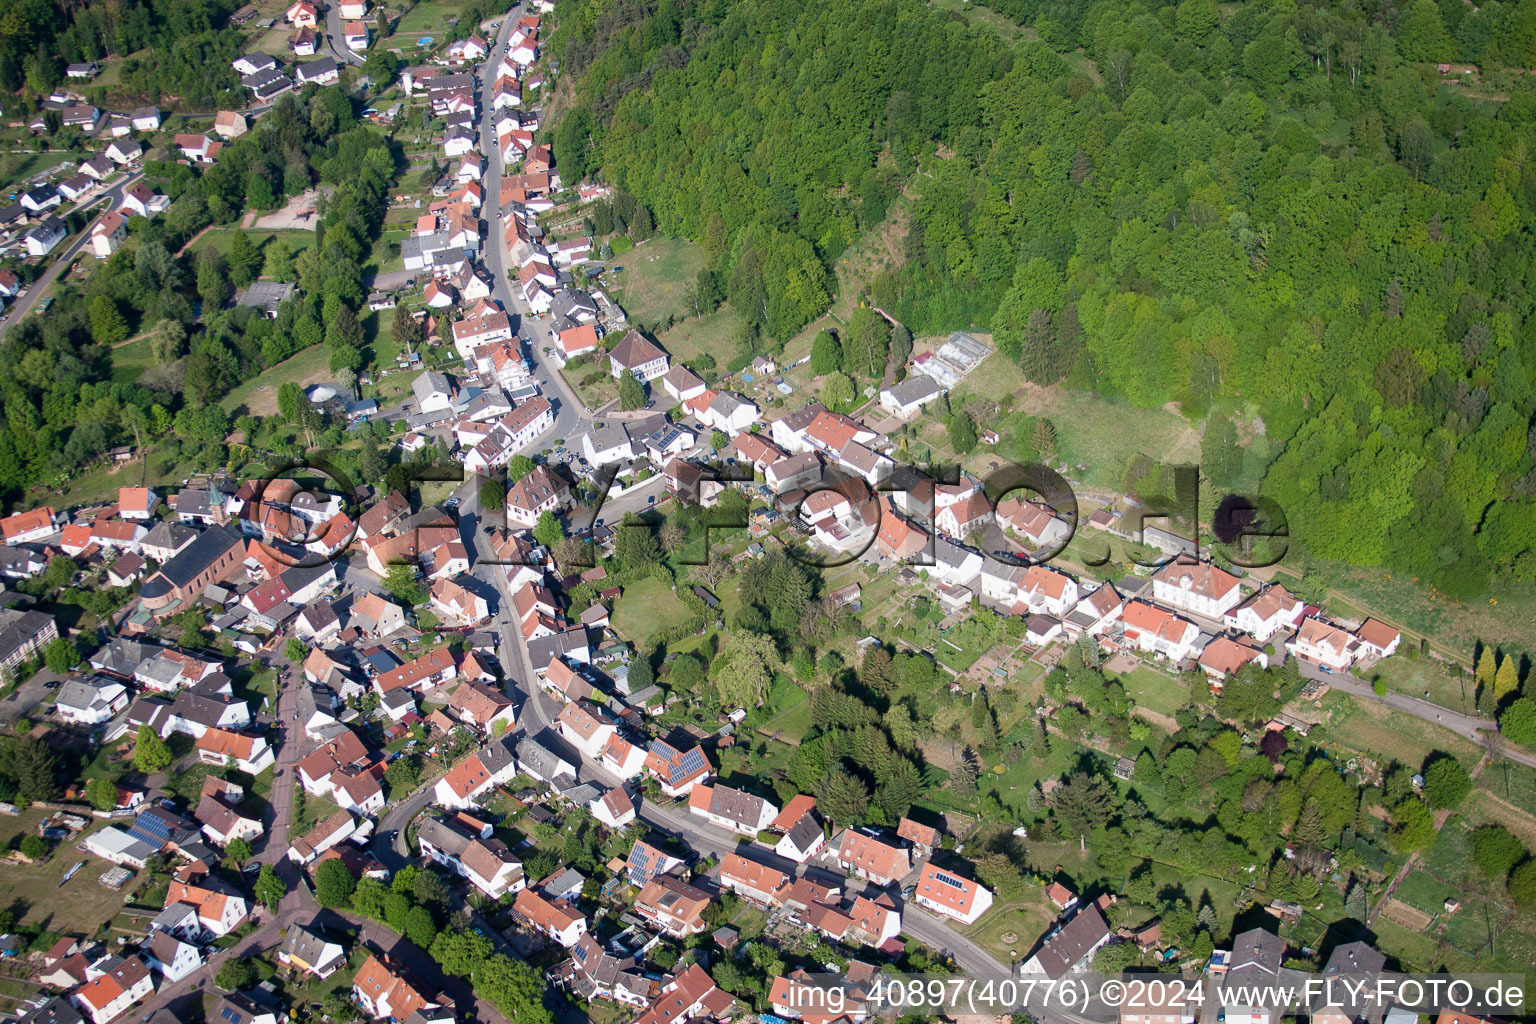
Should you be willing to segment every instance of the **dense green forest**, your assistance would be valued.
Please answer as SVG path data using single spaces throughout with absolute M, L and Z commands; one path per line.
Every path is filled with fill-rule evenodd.
M 836 283 L 831 268 L 860 234 L 878 226 L 895 240 L 901 258 L 866 283 L 868 298 L 922 334 L 978 325 L 1037 382 L 1060 380 L 1147 408 L 1177 401 L 1186 416 L 1264 434 L 1269 452 L 1262 488 L 1282 505 L 1304 553 L 1413 572 L 1456 596 L 1481 593 L 1494 573 L 1522 581 L 1536 574 L 1533 273 L 1536 170 L 1530 157 L 1536 81 L 1500 68 L 1536 65 L 1536 8 L 1529 4 L 1236 4 L 997 0 L 997 9 L 1040 34 L 1011 44 L 995 30 L 911 0 L 830 0 L 826 3 L 567 0 L 555 45 L 576 80 L 574 102 L 553 134 L 564 171 L 596 171 L 648 207 L 658 230 L 698 240 L 733 305 L 770 344 L 785 340 L 824 309 Z M 1432 61 L 1479 60 L 1501 98 L 1446 83 Z
M 363 366 L 365 338 L 357 313 L 366 297 L 363 269 L 378 234 L 398 158 L 383 135 L 356 121 L 352 102 L 339 88 L 283 95 L 253 131 L 222 150 L 218 162 L 198 176 L 184 164 L 148 164 L 147 180 L 174 198 L 166 213 L 152 220 L 130 218 L 135 245 L 122 247 L 79 286 L 65 283 L 49 316 L 13 323 L 0 343 L 0 496 L 13 500 L 29 485 L 57 482 L 90 465 L 116 444 L 154 445 L 205 470 L 226 463 L 231 422 L 218 400 L 248 378 L 310 346 L 327 345 L 330 369 L 344 375 Z M 226 255 L 212 245 L 178 255 L 189 240 L 210 224 L 235 224 L 246 210 L 268 210 L 317 183 L 333 187 L 316 228 L 317 243 L 294 255 L 279 241 L 259 252 L 243 232 L 235 232 Z M 234 292 L 262 274 L 298 284 L 298 293 L 282 304 L 274 321 L 228 304 Z M 113 378 L 113 344 L 147 333 L 154 363 L 132 381 Z M 237 424 L 248 440 L 279 422 Z
M 0 90 L 45 95 L 64 82 L 65 64 L 149 51 L 124 62 L 119 77 L 121 91 L 157 102 L 173 97 L 198 108 L 239 99 L 239 78 L 229 63 L 240 54 L 240 36 L 221 30 L 228 15 L 240 5 L 230 0 L 128 0 L 124 2 L 60 4 L 52 0 L 8 0 L 0 20 Z

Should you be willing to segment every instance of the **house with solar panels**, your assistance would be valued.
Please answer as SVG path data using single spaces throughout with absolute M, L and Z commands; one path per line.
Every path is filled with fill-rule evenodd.
M 669 872 L 683 863 L 681 859 L 668 854 L 647 842 L 637 839 L 632 848 L 626 864 L 625 871 L 631 883 L 640 887 L 653 880 L 656 876 Z
M 681 750 L 662 740 L 654 740 L 647 755 L 646 768 L 652 772 L 665 794 L 673 798 L 688 795 L 696 784 L 709 778 L 712 772 L 712 767 L 702 748 L 696 745 L 686 750 Z

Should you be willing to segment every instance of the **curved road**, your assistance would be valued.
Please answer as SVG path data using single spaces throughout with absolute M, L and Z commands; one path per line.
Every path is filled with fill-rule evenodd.
M 1384 697 L 1376 697 L 1372 685 L 1351 674 L 1323 673 L 1309 663 L 1302 660 L 1299 664 L 1302 677 L 1326 681 L 1330 686 L 1366 701 L 1378 702 L 1449 730 L 1494 753 L 1492 737 L 1499 731 L 1492 720 L 1462 714 L 1413 696 L 1390 690 Z M 1536 768 L 1536 756 L 1507 744 L 1501 744 L 1497 754 L 1525 766 Z
M 90 240 L 89 223 L 80 234 L 27 290 L 26 294 L 7 307 L 5 320 L 0 322 L 0 336 L 4 335 L 5 330 L 31 312 L 34 306 L 51 287 L 63 271 Z M 129 174 L 111 188 L 71 212 L 83 212 L 93 208 L 105 200 L 111 199 L 114 209 L 121 198 L 125 189 L 140 179 L 143 173 L 141 169 Z

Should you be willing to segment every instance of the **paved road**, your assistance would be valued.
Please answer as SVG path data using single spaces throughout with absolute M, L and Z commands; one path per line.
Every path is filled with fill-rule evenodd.
M 494 297 L 509 311 L 518 313 L 520 332 L 528 337 L 535 365 L 534 376 L 544 394 L 555 406 L 555 421 L 552 436 L 569 440 L 586 432 L 591 422 L 590 414 L 564 381 L 542 350 L 553 343 L 549 317 L 540 319 L 532 315 L 522 297 L 509 286 L 505 232 L 499 212 L 500 181 L 504 170 L 494 127 L 494 110 L 489 102 L 499 63 L 505 54 L 511 29 L 523 12 L 522 4 L 517 4 L 505 15 L 490 53 L 480 68 L 480 97 L 482 112 L 482 148 L 487 164 L 482 181 L 485 195 L 484 209 L 488 227 L 483 257 L 486 269 L 491 273 Z
M 89 225 L 81 233 L 27 290 L 25 294 L 6 308 L 6 318 L 0 322 L 0 337 L 8 327 L 17 323 L 27 315 L 53 284 L 65 268 L 90 240 Z M 114 208 L 120 201 L 124 190 L 142 177 L 142 170 L 136 170 L 122 179 L 114 186 L 78 208 L 75 212 L 82 212 L 93 208 L 105 200 L 109 200 Z
M 212 986 L 217 971 L 228 957 L 254 955 L 278 943 L 284 930 L 298 921 L 308 922 L 319 909 L 306 889 L 298 884 L 298 867 L 286 857 L 288 845 L 296 761 L 307 751 L 302 740 L 302 722 L 314 711 L 310 687 L 293 683 L 302 673 L 279 653 L 271 658 L 274 669 L 288 672 L 288 682 L 279 689 L 276 714 L 280 736 L 277 761 L 278 771 L 269 800 L 273 814 L 255 859 L 262 864 L 272 864 L 290 889 L 275 913 L 252 902 L 252 916 L 259 926 L 230 950 L 213 952 L 201 968 L 179 981 L 162 985 L 149 1000 L 134 1010 L 141 1018 L 186 996 Z
M 363 54 L 352 50 L 347 46 L 343 37 L 342 22 L 339 11 L 339 2 L 333 2 L 328 7 L 326 14 L 326 46 L 332 56 L 339 62 L 346 64 L 361 65 L 366 59 Z
M 1480 746 L 1492 750 L 1490 737 L 1498 732 L 1496 725 L 1490 720 L 1461 714 L 1419 698 L 1393 691 L 1382 697 L 1376 697 L 1371 684 L 1351 674 L 1325 673 L 1306 660 L 1297 660 L 1303 677 L 1324 680 L 1332 687 L 1364 700 L 1384 703 L 1388 706 L 1450 730 Z M 1498 753 L 1512 761 L 1530 767 L 1536 767 L 1536 757 L 1508 744 L 1502 744 Z

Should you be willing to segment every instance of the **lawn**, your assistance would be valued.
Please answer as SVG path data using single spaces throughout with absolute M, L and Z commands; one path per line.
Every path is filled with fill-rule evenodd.
M 1031 890 L 1025 901 L 996 905 L 988 911 L 972 926 L 964 930 L 969 937 L 1006 963 L 1024 958 L 1055 917 L 1055 911 L 1045 901 L 1043 890 Z M 1011 936 L 1010 941 L 1004 941 L 1004 936 Z
M 73 848 L 88 834 L 107 823 L 93 821 L 74 841 L 55 845 L 50 858 L 36 865 L 13 864 L 5 866 L 0 876 L 8 893 L 4 906 L 15 911 L 18 924 L 41 923 L 49 931 L 91 935 L 117 915 L 131 889 L 114 892 L 98 884 L 98 877 L 113 865 L 96 857 L 79 853 Z M 0 816 L 0 849 L 9 849 L 17 843 L 22 834 L 36 831 L 38 825 L 50 812 L 34 807 L 13 816 Z M 75 864 L 83 860 L 86 864 L 69 882 L 59 887 L 63 875 Z
M 671 627 L 688 621 L 694 613 L 661 581 L 653 577 L 638 582 L 627 587 L 615 606 L 612 618 L 615 631 L 644 649 L 650 646 L 650 638 Z
M 810 728 L 812 720 L 812 704 L 807 695 L 797 687 L 799 698 L 758 726 L 758 732 L 763 735 L 789 744 L 798 745 Z M 775 690 L 779 689 L 776 683 Z
M 314 244 L 315 232 L 307 230 L 269 230 L 247 229 L 248 239 L 261 251 L 273 240 L 280 240 L 288 246 L 291 255 L 295 255 Z M 223 255 L 228 254 L 236 228 L 209 231 L 198 240 L 193 249 L 199 254 L 211 247 Z
M 1453 677 L 1444 663 L 1425 657 L 1411 656 L 1400 653 L 1378 663 L 1373 672 L 1378 673 L 1390 689 L 1417 697 L 1423 697 L 1441 706 L 1466 714 L 1476 714 L 1473 680 L 1467 676 Z
M 699 246 L 684 239 L 657 236 L 614 259 L 613 263 L 624 268 L 622 274 L 610 274 L 612 297 L 625 309 L 631 320 L 651 325 L 671 316 L 682 317 L 686 312 L 686 297 L 704 263 L 704 254 Z M 717 363 L 725 361 L 716 353 Z
M 658 336 L 661 347 L 671 355 L 674 361 L 692 365 L 700 354 L 707 353 L 714 359 L 718 368 L 723 370 L 730 357 L 737 349 L 736 335 L 741 321 L 740 315 L 726 305 L 714 312 L 701 317 L 690 317 Z
M 38 490 L 30 493 L 24 504 L 31 505 L 46 503 L 58 506 L 81 505 L 116 499 L 119 487 L 161 483 L 177 483 L 191 472 L 190 463 L 178 463 L 171 454 L 152 452 L 142 461 L 123 463 L 106 463 L 91 471 L 73 479 L 57 491 Z
M 935 645 L 934 655 L 940 663 L 957 673 L 963 673 L 995 644 L 982 625 L 972 620 L 967 620 L 942 635 Z
M 1128 675 L 1119 678 L 1126 692 L 1137 704 L 1162 715 L 1171 716 L 1191 699 L 1189 690 L 1181 681 L 1143 664 Z
M 1025 390 L 1014 407 L 1032 416 L 1050 418 L 1058 433 L 1058 458 L 1074 468 L 1070 475 L 1087 483 L 1119 488 L 1125 467 L 1138 452 L 1156 461 L 1198 461 L 1199 435 L 1180 416 L 1162 409 L 1149 410 L 1137 409 L 1090 394 L 1056 385 L 1046 388 L 1032 387 Z M 1017 371 L 1013 367 L 996 365 L 1005 361 L 995 353 L 964 381 L 959 390 L 995 399 Z
M 282 383 L 293 381 L 306 385 L 330 379 L 327 349 L 321 345 L 316 345 L 297 354 L 236 388 L 221 400 L 221 405 L 235 417 L 247 413 L 259 416 L 276 414 L 277 406 L 277 390 Z
M 151 349 L 150 338 L 144 337 L 137 340 L 112 349 L 112 359 L 113 366 L 112 379 L 114 383 L 124 383 L 131 384 L 137 381 L 142 372 L 154 364 Z
M 411 7 L 399 20 L 392 35 L 385 40 L 386 47 L 401 47 L 407 59 L 415 48 L 417 40 L 424 35 L 441 36 L 452 23 L 457 23 L 460 8 L 456 3 L 427 1 Z M 434 43 L 441 41 L 439 37 Z
M 1373 701 L 1359 699 L 1337 692 L 1331 692 L 1323 698 L 1323 709 L 1331 715 L 1327 736 L 1342 747 L 1385 760 L 1395 759 L 1406 765 L 1417 768 L 1434 751 L 1444 751 L 1458 758 L 1469 768 L 1479 759 L 1479 747 L 1448 730 Z

